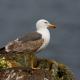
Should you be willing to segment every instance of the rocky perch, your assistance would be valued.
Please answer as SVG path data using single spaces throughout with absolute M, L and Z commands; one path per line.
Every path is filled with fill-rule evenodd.
M 41 59 L 37 58 L 36 56 L 31 53 L 24 52 L 20 53 L 15 52 L 13 53 L 4 53 L 6 54 L 0 53 L 0 80 L 75 80 L 74 76 L 71 70 L 65 65 L 57 62 L 53 60 L 52 61 L 47 59 L 43 59 L 45 58 Z

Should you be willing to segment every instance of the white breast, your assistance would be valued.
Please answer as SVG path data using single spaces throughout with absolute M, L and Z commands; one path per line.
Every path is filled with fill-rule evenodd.
M 50 33 L 48 29 L 43 29 L 36 31 L 41 34 L 42 34 L 42 38 L 44 39 L 44 43 L 42 45 L 38 50 L 39 51 L 43 49 L 49 44 L 50 40 Z

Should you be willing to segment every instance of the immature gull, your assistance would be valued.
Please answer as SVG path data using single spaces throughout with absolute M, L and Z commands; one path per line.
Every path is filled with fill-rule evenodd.
M 35 32 L 27 33 L 24 37 L 18 38 L 16 40 L 9 42 L 3 49 L 2 47 L 0 51 L 4 51 L 5 49 L 5 52 L 21 52 L 25 51 L 30 53 L 33 52 L 38 52 L 44 49 L 44 47 L 45 49 L 48 44 L 49 44 L 50 40 L 50 33 L 48 29 L 48 28 L 55 29 L 56 28 L 55 25 L 52 24 L 48 22 L 48 21 L 44 19 L 41 19 L 37 21 L 36 26 L 36 31 Z

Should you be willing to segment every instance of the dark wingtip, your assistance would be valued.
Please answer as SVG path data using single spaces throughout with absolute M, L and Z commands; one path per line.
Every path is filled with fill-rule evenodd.
M 4 50 L 5 48 L 6 47 L 2 47 L 1 49 L 0 47 L 0 51 Z
M 1 49 L 0 47 L 0 54 L 2 54 L 6 53 L 5 48 L 6 47 L 2 47 Z

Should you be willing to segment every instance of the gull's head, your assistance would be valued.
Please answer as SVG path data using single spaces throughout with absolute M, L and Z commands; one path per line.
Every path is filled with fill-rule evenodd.
M 41 29 L 45 29 L 49 28 L 53 29 L 56 28 L 54 24 L 52 24 L 46 20 L 45 19 L 41 19 L 37 21 L 36 26 L 37 30 Z

